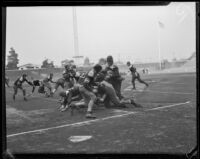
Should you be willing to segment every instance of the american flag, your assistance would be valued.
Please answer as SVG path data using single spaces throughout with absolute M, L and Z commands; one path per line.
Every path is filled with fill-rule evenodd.
M 162 22 L 158 21 L 158 24 L 160 28 L 164 28 L 165 26 Z

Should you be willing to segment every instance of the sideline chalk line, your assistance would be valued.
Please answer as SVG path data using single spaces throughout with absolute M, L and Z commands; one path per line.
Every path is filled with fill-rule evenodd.
M 77 125 L 81 126 L 87 124 L 96 122 L 110 119 L 115 118 L 126 116 L 133 114 L 139 113 L 141 112 L 135 112 L 129 111 L 131 112 L 128 112 L 124 114 L 111 116 L 103 118 L 90 120 L 85 121 L 81 122 L 74 123 L 70 124 L 68 124 L 52 127 L 41 129 L 40 129 L 29 131 L 18 133 L 7 135 L 7 138 L 21 135 L 34 133 L 39 132 L 55 129 L 66 127 L 73 126 L 77 126 Z M 176 106 L 183 105 L 190 103 L 190 101 L 189 101 L 182 103 L 178 103 L 164 106 L 160 107 L 153 108 L 145 110 L 146 111 L 151 111 L 161 109 L 163 109 Z
M 161 93 L 172 94 L 194 94 L 196 93 L 190 92 L 168 92 L 158 91 L 148 90 L 144 90 L 144 93 L 145 92 Z M 135 90 L 137 92 L 142 92 L 143 90 Z

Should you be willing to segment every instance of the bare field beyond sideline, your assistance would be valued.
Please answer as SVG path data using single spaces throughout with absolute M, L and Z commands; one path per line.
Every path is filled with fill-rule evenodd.
M 136 83 L 137 90 L 131 90 L 130 76 L 123 82 L 122 91 L 124 96 L 129 97 L 133 97 L 139 103 L 143 105 L 143 108 L 135 108 L 130 106 L 129 108 L 106 108 L 103 106 L 95 107 L 94 111 L 97 118 L 93 120 L 87 120 L 85 117 L 85 110 L 84 108 L 79 111 L 75 111 L 72 117 L 69 112 L 59 112 L 58 108 L 59 104 L 57 103 L 58 97 L 57 93 L 53 98 L 46 98 L 36 93 L 28 98 L 27 102 L 23 102 L 22 92 L 19 92 L 14 103 L 12 99 L 12 88 L 6 88 L 6 106 L 7 138 L 7 148 L 14 153 L 103 153 L 167 153 L 171 154 L 178 153 L 184 154 L 191 150 L 197 143 L 196 130 L 196 77 L 195 73 L 180 73 L 178 74 L 159 74 L 142 76 L 143 79 L 149 82 L 149 87 L 145 89 L 142 84 Z M 71 141 L 72 136 L 91 136 L 87 140 L 76 142 Z M 27 92 L 31 91 L 27 86 Z

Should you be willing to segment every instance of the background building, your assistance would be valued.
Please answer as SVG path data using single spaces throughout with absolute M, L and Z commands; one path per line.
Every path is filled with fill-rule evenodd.
M 19 70 L 23 70 L 34 69 L 39 69 L 42 67 L 39 65 L 37 65 L 29 63 L 18 67 Z

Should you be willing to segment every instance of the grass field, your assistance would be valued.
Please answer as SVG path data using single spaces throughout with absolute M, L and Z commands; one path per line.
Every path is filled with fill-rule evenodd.
M 184 154 L 190 151 L 197 143 L 196 126 L 196 73 L 180 73 L 176 74 L 166 74 L 144 75 L 141 77 L 151 84 L 146 89 L 142 84 L 136 83 L 137 91 L 131 90 L 130 76 L 123 83 L 122 92 L 125 97 L 133 97 L 139 103 L 143 105 L 143 108 L 136 108 L 129 106 L 129 108 L 106 108 L 103 106 L 95 107 L 94 113 L 98 117 L 92 121 L 85 118 L 85 110 L 84 108 L 79 111 L 75 111 L 72 117 L 69 112 L 59 112 L 58 108 L 59 104 L 57 103 L 58 97 L 56 94 L 53 98 L 46 98 L 36 93 L 33 96 L 29 97 L 27 102 L 23 102 L 22 92 L 19 92 L 15 102 L 12 99 L 12 88 L 6 88 L 6 111 L 7 133 L 7 146 L 10 151 L 14 153 L 101 153 L 143 153 L 141 154 L 153 153 Z M 80 136 L 85 135 L 90 136 L 90 139 L 80 142 L 73 142 L 68 139 L 76 135 Z M 30 90 L 27 86 L 29 92 Z

